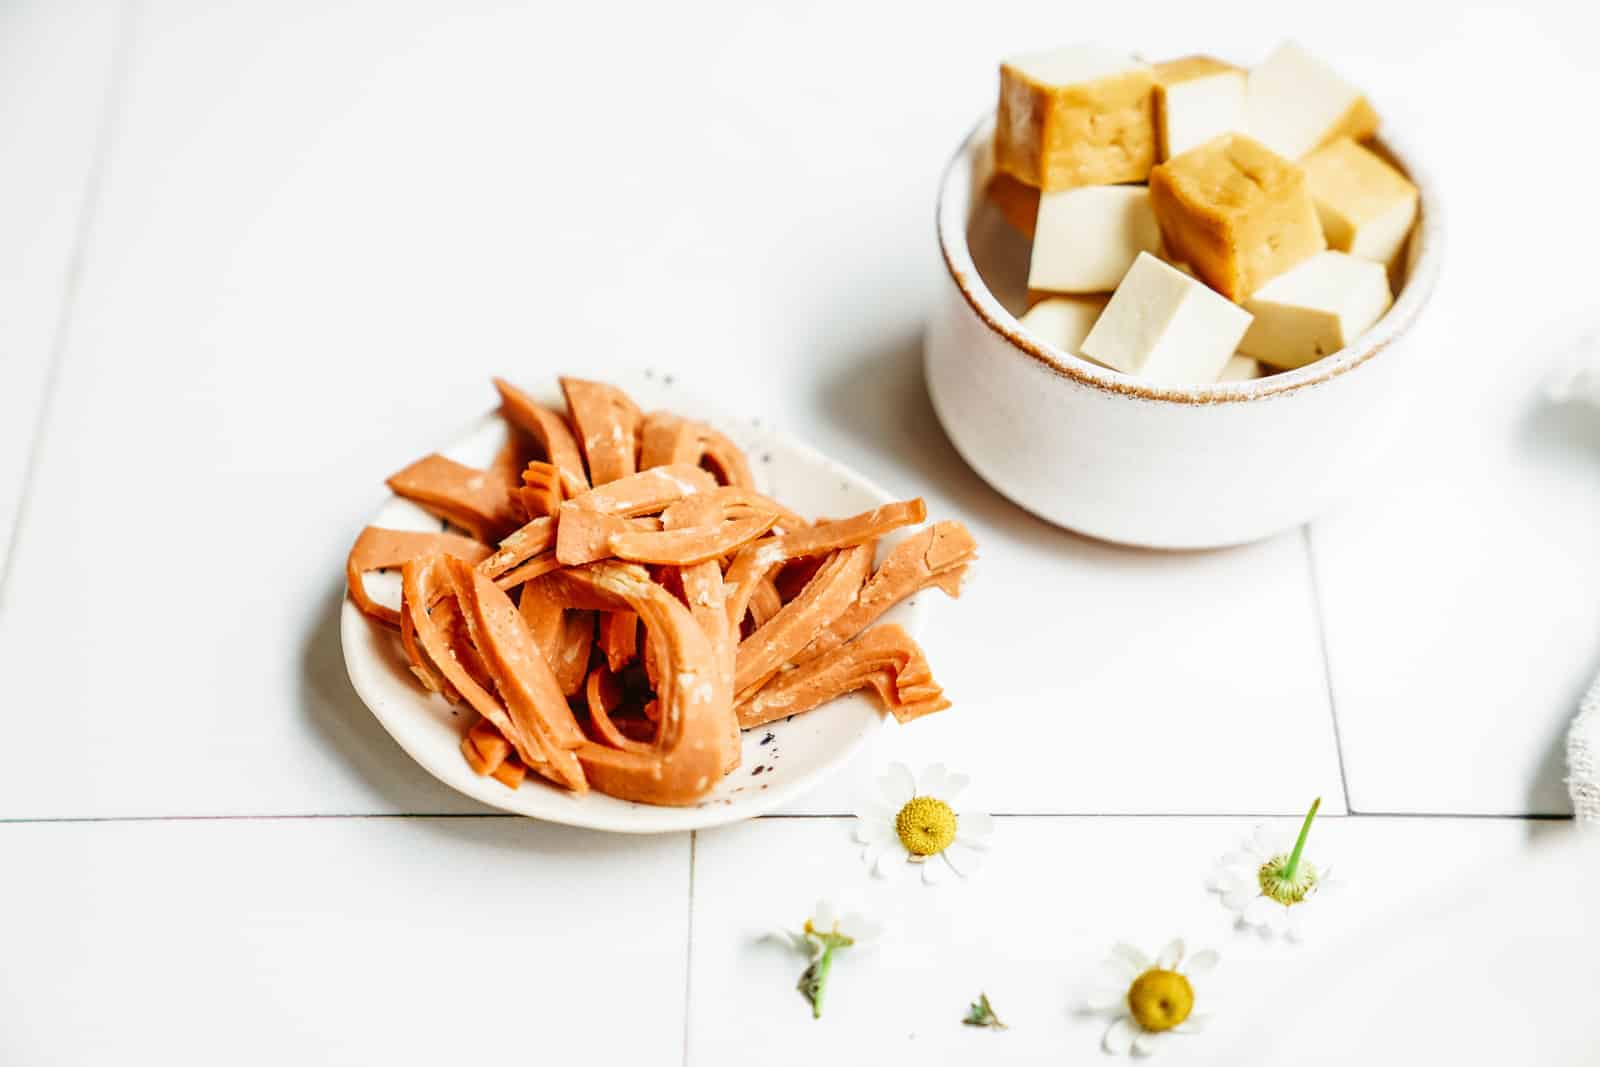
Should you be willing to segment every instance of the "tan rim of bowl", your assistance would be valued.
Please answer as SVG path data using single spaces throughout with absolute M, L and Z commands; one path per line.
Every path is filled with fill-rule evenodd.
M 936 229 L 943 260 L 955 285 L 978 318 L 1015 351 L 1060 376 L 1093 388 L 1141 400 L 1192 405 L 1247 402 L 1282 395 L 1322 383 L 1351 371 L 1378 355 L 1409 329 L 1429 299 L 1437 279 L 1443 244 L 1442 212 L 1432 180 L 1408 152 L 1388 137 L 1379 138 L 1379 145 L 1408 175 L 1420 192 L 1419 219 L 1411 238 L 1418 250 L 1398 297 L 1382 318 L 1350 346 L 1298 369 L 1248 381 L 1192 386 L 1157 386 L 1044 344 L 1031 337 L 991 293 L 974 267 L 967 241 L 968 207 L 976 201 L 969 162 L 976 145 L 991 134 L 993 113 L 987 114 L 964 140 L 946 168 L 940 184 Z

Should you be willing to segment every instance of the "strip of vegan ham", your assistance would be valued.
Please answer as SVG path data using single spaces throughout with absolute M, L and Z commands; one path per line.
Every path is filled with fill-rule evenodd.
M 593 787 L 611 795 L 638 802 L 669 805 L 689 805 L 707 794 L 721 777 L 726 739 L 738 728 L 731 704 L 717 688 L 715 654 L 711 644 L 684 604 L 639 566 L 609 561 L 559 572 L 557 581 L 573 590 L 569 602 L 611 601 L 610 610 L 632 609 L 644 623 L 658 666 L 659 727 L 651 753 L 628 752 L 591 742 L 577 751 Z
M 659 565 L 687 566 L 718 560 L 767 532 L 779 517 L 770 513 L 745 519 L 726 521 L 714 526 L 700 526 L 654 532 L 622 532 L 612 534 L 608 540 L 609 553 L 623 560 Z
M 658 411 L 647 414 L 639 425 L 640 444 L 639 467 L 643 469 L 666 464 L 708 465 L 723 485 L 750 488 L 755 486 L 745 455 L 729 438 L 707 425 L 666 412 Z
M 575 496 L 563 505 L 572 509 L 623 517 L 631 517 L 655 514 L 692 495 L 713 492 L 719 488 L 710 473 L 690 465 L 671 465 L 642 471 Z
M 437 454 L 430 454 L 391 476 L 387 481 L 389 488 L 397 495 L 413 501 L 431 513 L 464 529 L 476 539 L 485 543 L 492 543 L 517 527 L 518 521 L 513 509 L 510 488 L 486 471 L 462 465 Z
M 738 630 L 729 624 L 723 607 L 724 587 L 721 566 L 716 560 L 679 568 L 677 572 L 684 598 L 692 615 L 708 638 L 715 656 L 717 699 L 731 703 Z M 711 521 L 723 511 L 723 505 L 711 494 L 698 494 L 672 506 L 662 516 L 664 529 L 671 530 L 697 527 Z M 742 741 L 737 723 L 733 721 L 724 742 L 723 774 L 729 773 L 742 762 Z
M 520 476 L 520 488 L 513 494 L 521 503 L 523 511 L 529 519 L 555 515 L 561 503 L 567 496 L 562 474 L 557 467 L 545 461 L 530 461 L 523 469 Z
M 501 413 L 508 423 L 530 436 L 553 466 L 561 472 L 568 495 L 576 495 L 586 490 L 589 486 L 578 444 L 567 422 L 562 416 L 539 404 L 521 390 L 502 379 L 496 378 L 493 382 L 502 399 Z
M 934 680 L 922 650 L 900 626 L 887 624 L 872 628 L 857 639 L 792 670 L 780 674 L 737 708 L 740 726 L 747 729 L 810 710 L 848 692 L 871 687 L 882 705 L 902 724 L 951 706 Z
M 376 570 L 400 567 L 411 559 L 438 554 L 449 554 L 475 564 L 489 555 L 490 550 L 483 544 L 457 534 L 394 530 L 367 526 L 357 538 L 347 558 L 346 578 L 350 598 L 363 613 L 397 629 L 400 624 L 400 612 L 371 600 L 364 584 L 364 574 Z
M 542 576 L 522 585 L 517 609 L 528 625 L 536 644 L 543 652 L 564 694 L 570 697 L 582 687 L 594 637 L 595 621 L 593 612 L 571 611 L 554 593 L 548 580 Z
M 536 736 L 542 741 L 552 777 L 580 793 L 588 786 L 573 751 L 586 741 L 547 662 L 514 604 L 493 582 L 463 562 L 445 556 L 445 563 L 474 643 L 490 671 L 513 724 L 526 736 Z
M 637 406 L 622 390 L 606 384 L 563 376 L 560 381 L 580 446 L 587 463 L 590 483 L 598 487 L 635 473 L 638 427 L 642 416 Z
M 443 677 L 454 691 L 482 716 L 491 722 L 514 747 L 526 765 L 535 766 L 548 762 L 545 749 L 537 735 L 526 728 L 527 724 L 514 720 L 500 700 L 467 671 L 452 646 L 451 636 L 441 625 L 439 608 L 429 611 L 427 605 L 441 602 L 454 588 L 447 566 L 448 556 L 436 555 L 410 560 L 402 567 L 403 608 L 420 652 L 426 655 L 429 667 Z
M 849 606 L 856 596 L 872 566 L 873 545 L 865 544 L 842 549 L 824 565 L 796 598 L 782 607 L 777 614 L 740 643 L 736 657 L 734 687 L 736 700 L 741 700 L 775 673 Z
M 937 585 L 953 598 L 958 597 L 961 578 L 967 567 L 976 557 L 976 543 L 961 523 L 947 520 L 933 524 L 909 537 L 888 551 L 883 562 L 863 586 L 854 603 L 806 646 L 791 662 L 799 664 L 829 652 L 855 637 L 896 604 L 928 586 Z
M 926 517 L 926 507 L 921 497 L 878 507 L 846 519 L 818 523 L 780 536 L 762 539 L 740 550 L 723 578 L 731 589 L 726 601 L 728 618 L 735 627 L 739 626 L 762 579 L 770 577 L 781 564 L 800 557 L 815 555 L 872 541 L 897 528 L 922 522 Z

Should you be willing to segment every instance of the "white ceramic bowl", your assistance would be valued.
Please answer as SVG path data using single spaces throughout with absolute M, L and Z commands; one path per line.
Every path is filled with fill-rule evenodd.
M 969 241 L 969 224 L 981 202 L 994 121 L 991 116 L 970 135 L 946 170 L 937 209 L 937 235 L 946 270 L 925 341 L 926 374 L 932 402 L 952 442 L 971 466 L 997 490 L 1039 516 L 1082 533 L 1114 542 L 1169 549 L 1218 547 L 1253 541 L 1303 523 L 1356 488 L 1382 450 L 1389 424 L 1409 399 L 1398 383 L 1413 326 L 1434 287 L 1442 253 L 1442 222 L 1435 188 L 1415 159 L 1386 138 L 1381 146 L 1410 176 L 1421 192 L 1421 212 L 1409 253 L 1409 267 L 1391 311 L 1351 346 L 1305 367 L 1252 381 L 1188 387 L 1156 386 L 1046 345 L 1027 333 L 980 276 Z
M 547 784 L 532 774 L 516 791 L 472 772 L 458 749 L 465 713 L 414 682 L 394 632 L 368 619 L 347 598 L 341 612 L 341 638 L 348 674 L 357 693 L 383 726 L 412 758 L 444 784 L 493 807 L 553 822 L 614 832 L 650 833 L 694 830 L 757 817 L 805 793 L 825 776 L 849 762 L 882 725 L 884 716 L 867 696 L 853 693 L 811 712 L 743 733 L 742 764 L 696 805 L 658 808 L 592 792 L 579 796 Z M 665 408 L 712 423 L 746 451 L 758 488 L 805 515 L 849 515 L 889 502 L 892 498 L 869 480 L 754 419 L 729 417 L 687 394 L 661 375 L 609 376 L 647 410 Z M 442 451 L 448 457 L 472 466 L 486 466 L 505 439 L 505 427 L 498 415 L 488 413 Z M 410 502 L 393 496 L 369 520 L 370 525 L 399 529 L 438 530 L 439 522 Z M 923 627 L 931 597 L 913 596 L 883 616 L 915 636 Z M 367 587 L 376 599 L 398 607 L 398 575 L 368 574 Z M 527 382 L 534 398 L 560 408 L 562 401 L 551 379 L 543 389 Z M 900 531 L 879 543 L 881 552 L 912 531 Z

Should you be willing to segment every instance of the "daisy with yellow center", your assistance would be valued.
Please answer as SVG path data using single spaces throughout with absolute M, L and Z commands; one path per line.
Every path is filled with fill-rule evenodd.
M 1131 1053 L 1142 1056 L 1151 1055 L 1176 1034 L 1190 1034 L 1201 1030 L 1209 1016 L 1196 1010 L 1199 1000 L 1196 987 L 1197 979 L 1214 969 L 1220 957 L 1212 950 L 1203 950 L 1185 959 L 1185 946 L 1181 940 L 1173 940 L 1152 960 L 1132 946 L 1119 942 L 1101 970 L 1100 980 L 1084 1006 L 1091 1012 L 1112 1017 L 1101 1044 L 1106 1052 L 1119 1055 Z
M 935 884 L 951 873 L 963 876 L 971 874 L 981 862 L 995 824 L 988 814 L 957 809 L 955 799 L 968 783 L 966 776 L 952 773 L 941 763 L 928 767 L 919 778 L 905 765 L 893 762 L 879 781 L 879 793 L 863 804 L 856 817 L 855 837 L 864 847 L 864 858 L 877 876 L 888 877 L 907 869 L 918 869 L 925 884 Z
M 1224 856 L 1208 882 L 1208 888 L 1219 895 L 1224 906 L 1234 914 L 1237 927 L 1257 930 L 1265 938 L 1303 939 L 1312 902 L 1336 886 L 1329 868 L 1316 865 L 1306 853 L 1307 842 L 1321 799 L 1314 801 L 1300 828 L 1298 836 L 1292 839 L 1281 831 L 1262 826 L 1236 850 Z

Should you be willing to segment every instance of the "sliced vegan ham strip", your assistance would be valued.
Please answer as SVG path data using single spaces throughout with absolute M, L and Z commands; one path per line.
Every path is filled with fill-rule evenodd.
M 347 558 L 346 580 L 351 599 L 363 613 L 393 627 L 400 626 L 400 612 L 373 601 L 365 588 L 363 575 L 374 570 L 400 567 L 411 559 L 444 553 L 475 563 L 487 557 L 490 551 L 484 544 L 456 534 L 396 530 L 367 526 L 358 537 Z
M 718 488 L 714 479 L 708 472 L 689 465 L 671 465 L 641 471 L 573 497 L 564 507 L 615 516 L 631 517 L 655 514 L 692 495 L 712 492 Z
M 590 742 L 577 752 L 593 785 L 607 794 L 644 803 L 686 806 L 704 796 L 722 778 L 725 755 L 722 746 L 737 726 L 730 700 L 717 688 L 715 654 L 711 644 L 684 604 L 639 566 L 608 561 L 560 572 L 560 583 L 587 587 L 592 595 L 613 601 L 613 609 L 632 609 L 643 622 L 658 665 L 659 724 L 656 742 L 649 753 L 628 752 Z
M 873 562 L 873 545 L 865 544 L 842 549 L 825 564 L 795 599 L 781 608 L 777 614 L 740 643 L 736 659 L 734 689 L 737 700 L 775 673 L 849 606 L 856 596 Z
M 532 461 L 525 466 L 521 476 L 522 487 L 517 494 L 528 517 L 554 516 L 567 495 L 561 472 L 552 464 L 542 461 Z
M 554 548 L 556 540 L 556 521 L 552 518 L 535 518 L 502 539 L 493 553 L 479 564 L 480 571 L 490 578 L 497 577 L 531 558 Z
M 508 423 L 531 437 L 551 464 L 560 472 L 569 495 L 576 495 L 589 487 L 580 449 L 572 431 L 563 417 L 536 402 L 524 392 L 502 379 L 496 378 L 494 384 L 501 397 L 501 413 Z
M 931 585 L 939 585 L 952 597 L 958 596 L 960 579 L 966 568 L 976 557 L 976 544 L 962 523 L 947 520 L 933 524 L 909 537 L 888 551 L 883 562 L 862 588 L 854 603 L 806 646 L 792 661 L 798 664 L 833 650 L 863 631 L 897 603 Z
M 642 417 L 638 408 L 624 392 L 610 385 L 571 377 L 562 377 L 560 381 L 579 444 L 587 463 L 590 484 L 597 487 L 634 474 L 636 467 L 638 427 Z
M 613 555 L 610 545 L 612 537 L 632 531 L 652 531 L 660 529 L 660 520 L 653 517 L 624 518 L 619 516 L 572 507 L 569 501 L 560 513 L 555 553 L 556 559 L 564 566 L 575 566 L 599 561 Z
M 744 519 L 727 521 L 714 526 L 699 526 L 653 532 L 626 531 L 612 534 L 608 541 L 610 554 L 627 561 L 663 565 L 687 566 L 717 560 L 767 532 L 778 518 L 774 513 Z
M 865 688 L 873 689 L 883 707 L 903 723 L 951 706 L 933 678 L 921 649 L 900 626 L 885 623 L 868 631 L 855 640 L 790 671 L 783 672 L 738 707 L 739 725 L 748 729 L 815 708 L 843 694 Z
M 551 668 L 563 693 L 570 697 L 582 687 L 594 636 L 595 624 L 593 613 L 568 610 L 564 602 L 554 594 L 549 582 L 542 576 L 522 585 L 518 608 Z
M 433 453 L 389 477 L 387 484 L 396 494 L 412 501 L 431 513 L 460 527 L 483 543 L 492 543 L 516 527 L 518 520 L 512 506 L 511 489 L 484 470 L 468 467 Z
M 793 532 L 758 541 L 740 550 L 725 575 L 725 581 L 732 589 L 726 601 L 730 623 L 739 625 L 760 582 L 771 575 L 779 565 L 800 557 L 810 556 L 874 540 L 899 527 L 922 522 L 926 516 L 925 504 L 921 498 L 881 506 L 843 520 L 821 522 Z
M 403 602 L 416 641 L 429 663 L 471 707 L 492 724 L 513 746 L 527 765 L 544 763 L 547 757 L 539 739 L 514 720 L 496 696 L 470 674 L 457 655 L 449 635 L 438 620 L 439 609 L 430 612 L 426 605 L 443 601 L 442 595 L 452 588 L 447 556 L 437 555 L 407 561 L 402 570 Z
M 523 737 L 538 737 L 552 773 L 568 787 L 581 792 L 587 787 L 583 774 L 571 751 L 586 741 L 547 662 L 514 604 L 493 582 L 463 562 L 445 556 L 445 563 L 474 643 L 490 671 L 514 727 Z M 515 743 L 516 735 L 506 734 Z
M 665 464 L 684 464 L 709 467 L 722 485 L 754 488 L 754 480 L 743 452 L 725 435 L 706 424 L 687 419 L 665 412 L 652 412 L 642 419 L 639 430 L 640 442 L 639 467 L 643 469 Z

